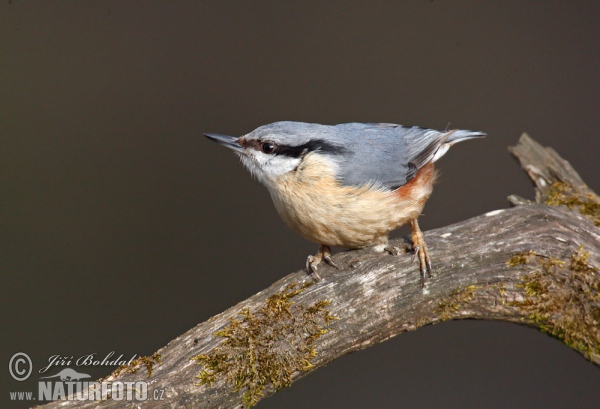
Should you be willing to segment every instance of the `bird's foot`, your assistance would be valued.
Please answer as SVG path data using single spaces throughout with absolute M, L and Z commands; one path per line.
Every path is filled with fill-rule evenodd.
M 430 258 L 428 252 L 427 247 L 424 240 L 423 234 L 420 229 L 416 219 L 409 222 L 412 232 L 411 238 L 413 243 L 414 254 L 413 252 L 413 262 L 416 257 L 418 257 L 420 265 L 421 281 L 421 287 L 423 288 L 425 285 L 425 274 L 427 273 L 428 277 L 432 277 L 432 270 Z
M 317 271 L 318 270 L 317 265 L 321 262 L 321 258 L 319 254 L 315 256 L 310 255 L 307 257 L 306 264 L 306 270 L 307 274 L 312 275 L 317 282 L 321 281 L 322 280 L 320 276 Z
M 306 261 L 306 272 L 310 275 L 312 274 L 317 282 L 322 280 L 320 276 L 317 271 L 318 269 L 318 264 L 323 260 L 336 269 L 340 269 L 340 267 L 334 263 L 331 257 L 332 256 L 330 247 L 325 245 L 320 245 L 318 252 L 315 256 L 309 255 Z

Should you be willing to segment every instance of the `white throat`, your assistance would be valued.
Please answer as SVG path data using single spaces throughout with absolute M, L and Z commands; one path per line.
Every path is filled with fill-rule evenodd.
M 239 153 L 240 160 L 249 171 L 254 176 L 267 187 L 275 182 L 277 178 L 296 169 L 300 163 L 301 159 L 287 156 L 275 155 L 270 155 L 259 151 L 251 150 L 247 150 L 243 153 Z

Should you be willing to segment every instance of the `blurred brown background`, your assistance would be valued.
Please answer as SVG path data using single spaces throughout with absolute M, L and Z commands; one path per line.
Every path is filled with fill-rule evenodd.
M 150 354 L 183 332 L 262 289 L 300 267 L 317 246 L 290 232 L 278 218 L 266 190 L 250 177 L 230 152 L 201 137 L 202 131 L 239 135 L 271 121 L 292 120 L 332 124 L 346 122 L 390 122 L 436 128 L 454 127 L 486 131 L 489 138 L 458 145 L 438 163 L 442 176 L 420 222 L 423 229 L 439 227 L 506 206 L 509 193 L 533 198 L 532 186 L 505 149 L 525 131 L 569 160 L 593 189 L 600 191 L 598 116 L 600 104 L 600 3 L 596 1 L 517 1 L 305 2 L 290 5 L 283 2 L 27 1 L 4 1 L 0 6 L 0 265 L 2 281 L 0 407 L 26 407 L 9 401 L 8 391 L 37 391 L 38 372 L 51 355 L 78 356 L 91 353 Z M 600 370 L 557 341 L 532 329 L 504 323 L 465 321 L 427 327 L 338 360 L 258 405 L 262 408 L 416 408 L 597 407 L 600 400 Z M 10 378 L 6 366 L 12 354 L 27 351 L 34 363 L 34 376 L 22 384 Z M 108 375 L 112 368 L 76 368 L 95 377 Z

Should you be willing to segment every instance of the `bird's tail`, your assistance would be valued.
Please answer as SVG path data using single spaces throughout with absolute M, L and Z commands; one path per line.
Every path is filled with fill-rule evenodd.
M 433 162 L 437 161 L 440 158 L 447 152 L 449 148 L 455 144 L 455 143 L 464 141 L 470 139 L 486 137 L 485 133 L 481 132 L 465 130 L 455 130 L 449 132 L 449 134 L 442 144 L 441 144 L 433 157 Z
M 454 130 L 456 131 L 451 131 L 451 133 L 445 141 L 445 143 L 452 145 L 455 143 L 470 139 L 477 138 L 481 138 L 486 136 L 486 134 L 482 132 L 466 130 Z

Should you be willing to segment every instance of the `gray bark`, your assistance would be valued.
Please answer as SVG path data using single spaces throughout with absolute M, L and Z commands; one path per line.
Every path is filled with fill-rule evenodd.
M 549 206 L 512 196 L 508 199 L 514 207 L 498 210 L 449 226 L 425 232 L 425 237 L 434 265 L 434 276 L 428 280 L 425 289 L 421 289 L 418 262 L 411 262 L 412 254 L 404 250 L 397 255 L 374 253 L 368 249 L 342 252 L 333 258 L 341 271 L 324 265 L 318 271 L 324 280 L 311 286 L 293 298 L 294 304 L 307 306 L 319 301 L 331 301 L 325 309 L 338 318 L 330 324 L 329 331 L 315 341 L 316 355 L 310 360 L 313 368 L 293 372 L 294 381 L 345 354 L 368 347 L 407 331 L 444 320 L 469 318 L 507 321 L 542 328 L 545 324 L 532 318 L 523 278 L 536 269 L 535 259 L 524 265 L 510 266 L 506 263 L 519 252 L 536 252 L 542 261 L 552 258 L 564 260 L 568 265 L 581 244 L 591 254 L 587 262 L 592 266 L 600 266 L 600 229 L 587 217 L 564 206 Z M 303 283 L 313 280 L 303 271 L 298 271 L 281 279 L 268 288 L 190 330 L 159 350 L 161 364 L 154 365 L 151 378 L 143 368 L 136 373 L 111 376 L 107 380 L 132 381 L 149 381 L 149 390 L 165 388 L 165 400 L 143 402 L 142 407 L 181 407 L 226 408 L 241 407 L 245 388 L 235 392 L 224 376 L 217 376 L 213 385 L 198 386 L 197 375 L 203 367 L 191 358 L 200 354 L 208 354 L 225 341 L 214 333 L 225 328 L 245 307 L 254 312 L 265 305 L 266 300 L 292 283 Z M 512 151 L 539 189 L 538 201 L 542 201 L 550 185 L 557 180 L 566 181 L 592 194 L 572 167 L 552 150 L 543 148 L 525 134 Z M 595 364 L 600 365 L 599 347 L 592 331 L 592 348 L 577 349 Z M 53 402 L 44 407 L 51 408 L 66 406 L 95 407 L 95 402 Z M 107 399 L 101 407 L 126 407 L 128 403 Z M 599 272 L 590 266 L 587 280 L 598 280 Z M 402 249 L 408 247 L 408 238 L 390 243 Z M 263 390 L 264 398 L 276 391 L 272 384 Z M 581 308 L 597 308 L 584 299 Z M 563 285 L 559 279 L 552 282 L 559 289 Z M 567 268 L 557 276 L 567 277 Z M 591 286 L 591 291 L 597 295 L 598 288 Z

